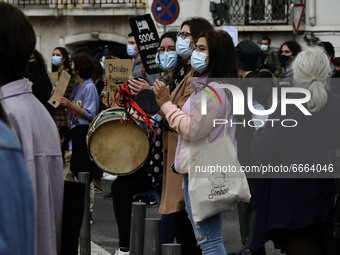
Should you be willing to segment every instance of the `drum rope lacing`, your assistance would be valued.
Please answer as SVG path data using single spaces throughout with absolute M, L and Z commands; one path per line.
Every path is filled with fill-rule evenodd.
M 127 82 L 125 82 L 123 87 L 118 90 L 119 91 L 114 91 L 114 99 L 113 104 L 109 105 L 112 109 L 115 104 L 116 104 L 120 107 L 124 108 L 125 112 L 126 115 L 129 122 L 134 123 L 134 121 L 130 112 L 132 112 L 131 111 L 137 115 L 137 120 L 142 119 L 145 123 L 155 134 L 160 135 L 159 133 L 155 131 L 152 125 L 154 123 L 150 120 L 157 121 L 153 119 L 152 119 L 151 115 L 145 113 L 139 106 L 135 101 L 134 98 L 135 96 L 131 93 Z M 123 117 L 122 115 L 120 121 L 122 123 L 124 122 Z

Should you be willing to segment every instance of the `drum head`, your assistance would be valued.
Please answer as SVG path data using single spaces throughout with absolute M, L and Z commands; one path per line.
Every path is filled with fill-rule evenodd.
M 143 129 L 138 124 L 127 122 L 121 123 L 119 119 L 117 119 L 101 124 L 91 136 L 89 147 L 91 156 L 98 167 L 107 172 L 118 175 L 125 175 L 133 172 L 139 169 L 145 162 L 149 153 L 149 143 L 147 135 Z

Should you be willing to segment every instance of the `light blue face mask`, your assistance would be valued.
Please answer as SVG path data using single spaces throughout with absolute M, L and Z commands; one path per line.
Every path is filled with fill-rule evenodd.
M 155 58 L 156 63 L 159 67 L 165 71 L 171 71 L 175 69 L 178 63 L 177 54 L 176 52 L 166 52 L 160 56 L 157 52 L 156 56 L 156 60 Z
M 200 73 L 203 73 L 207 67 L 208 65 L 205 61 L 206 57 L 208 56 L 207 54 L 202 52 L 197 52 L 196 50 L 192 52 L 191 59 L 191 65 L 194 70 Z
M 268 49 L 268 45 L 261 45 L 260 47 L 262 51 L 267 51 Z
M 62 60 L 61 56 L 52 56 L 52 64 L 57 67 L 58 67 L 62 64 Z
M 193 49 L 190 48 L 190 44 L 191 40 L 187 38 L 188 39 L 183 39 L 180 37 L 178 37 L 176 43 L 176 51 L 178 55 L 185 59 L 186 59 L 192 54 L 193 50 Z
M 136 52 L 134 48 L 136 46 L 132 45 L 127 45 L 127 53 L 130 57 L 134 57 L 138 54 L 137 50 Z

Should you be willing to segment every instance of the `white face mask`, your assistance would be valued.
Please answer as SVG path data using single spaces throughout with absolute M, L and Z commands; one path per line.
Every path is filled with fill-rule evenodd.
M 202 73 L 204 72 L 208 65 L 205 60 L 208 55 L 205 53 L 194 50 L 191 56 L 191 65 L 194 70 L 200 73 Z
M 190 48 L 190 44 L 191 40 L 187 38 L 185 39 L 180 38 L 182 37 L 178 37 L 176 43 L 176 51 L 178 55 L 185 59 L 186 59 L 191 55 L 193 50 Z
M 127 53 L 130 57 L 134 57 L 138 54 L 137 50 L 136 52 L 134 48 L 136 47 L 133 45 L 127 45 Z

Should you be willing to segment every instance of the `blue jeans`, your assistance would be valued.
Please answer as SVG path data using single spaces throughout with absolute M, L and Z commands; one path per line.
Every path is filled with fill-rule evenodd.
M 226 253 L 223 242 L 222 227 L 222 213 L 219 213 L 200 222 L 196 223 L 194 221 L 192 215 L 190 200 L 188 189 L 188 176 L 186 173 L 184 176 L 184 196 L 186 207 L 187 212 L 195 233 L 196 239 L 201 248 L 204 255 L 226 255 Z

